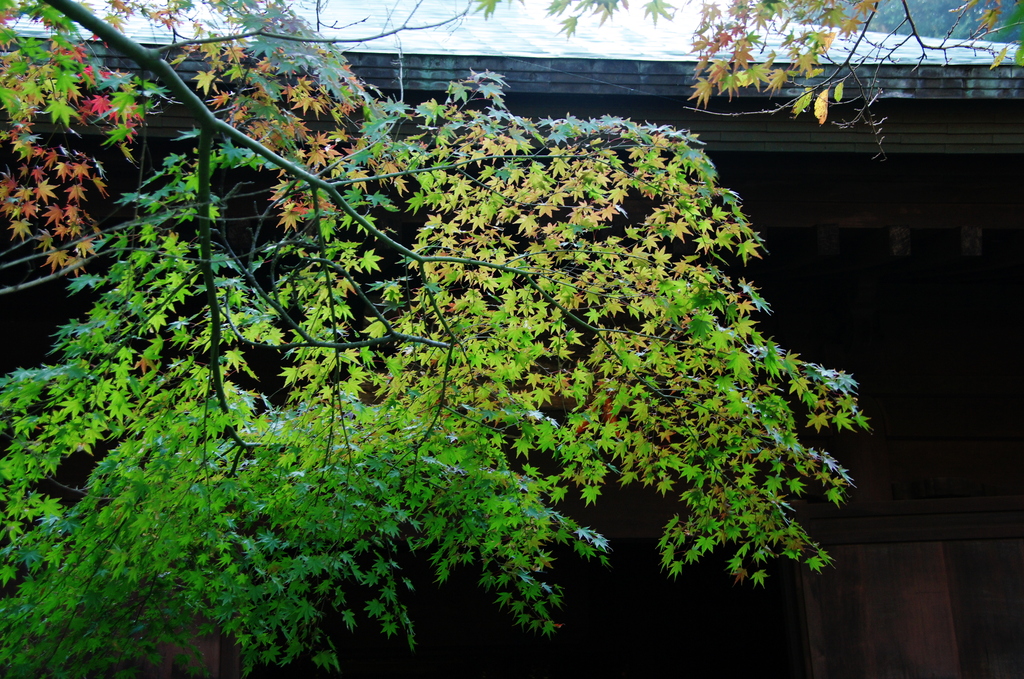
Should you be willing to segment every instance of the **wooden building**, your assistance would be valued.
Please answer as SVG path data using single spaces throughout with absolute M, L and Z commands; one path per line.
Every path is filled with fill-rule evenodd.
M 834 106 L 827 124 L 776 109 L 801 88 L 774 96 L 752 91 L 697 111 L 689 100 L 693 63 L 658 56 L 552 56 L 525 48 L 511 56 L 471 54 L 467 49 L 420 51 L 354 48 L 350 59 L 358 74 L 381 89 L 412 100 L 438 95 L 449 81 L 486 69 L 505 76 L 511 110 L 531 117 L 620 115 L 690 129 L 703 139 L 725 185 L 737 191 L 771 255 L 742 272 L 762 289 L 776 313 L 762 321 L 782 345 L 816 361 L 855 373 L 873 431 L 820 438 L 850 470 L 857 484 L 849 504 L 838 508 L 811 497 L 799 503 L 798 516 L 834 556 L 835 566 L 818 575 L 781 563 L 763 591 L 730 582 L 720 563 L 701 564 L 671 583 L 659 572 L 654 542 L 673 506 L 626 488 L 585 513 L 585 519 L 614 540 L 613 572 L 565 558 L 558 563 L 569 591 L 563 629 L 550 642 L 520 633 L 468 581 L 420 591 L 412 607 L 420 622 L 420 649 L 411 655 L 401 642 L 383 642 L 370 631 L 338 636 L 349 676 L 690 676 L 838 679 L 917 677 L 984 679 L 1024 677 L 1024 360 L 1020 350 L 1024 319 L 1024 68 L 990 68 L 984 57 L 952 65 L 882 64 L 870 68 L 875 125 L 837 125 L 855 114 L 855 103 Z M 214 676 L 233 677 L 238 669 L 230 647 L 209 639 Z M 50 323 L 25 306 L 24 323 Z M 267 669 L 255 676 L 299 676 Z
M 648 676 L 652 668 L 715 667 L 716 675 L 843 679 L 890 677 L 992 678 L 1024 676 L 1024 362 L 1018 351 L 1024 320 L 1024 68 L 991 68 L 986 57 L 953 65 L 895 63 L 866 66 L 876 100 L 870 111 L 878 126 L 841 124 L 854 116 L 855 105 L 833 107 L 829 124 L 777 109 L 801 89 L 775 95 L 749 92 L 698 111 L 689 99 L 693 64 L 683 61 L 632 59 L 418 53 L 408 46 L 403 52 L 355 51 L 350 56 L 357 73 L 383 90 L 414 98 L 435 96 L 449 81 L 486 68 L 505 77 L 512 110 L 537 117 L 619 115 L 686 128 L 700 135 L 725 184 L 739 193 L 756 228 L 765 236 L 770 256 L 741 272 L 759 285 L 777 313 L 763 322 L 783 345 L 813 360 L 854 372 L 873 428 L 870 433 L 825 437 L 820 442 L 850 468 L 857 485 L 849 504 L 838 508 L 811 497 L 799 504 L 798 515 L 836 560 L 822 575 L 781 564 L 769 592 L 736 591 L 714 565 L 688 574 L 672 585 L 627 581 L 659 578 L 653 565 L 653 542 L 671 508 L 627 491 L 591 511 L 592 523 L 626 548 L 620 575 L 582 586 L 594 599 L 588 607 L 609 609 L 574 640 L 578 659 L 594 652 L 605 658 L 596 666 L 598 676 Z M 561 676 L 558 661 L 548 659 L 549 676 Z M 788 645 L 788 661 L 776 651 Z

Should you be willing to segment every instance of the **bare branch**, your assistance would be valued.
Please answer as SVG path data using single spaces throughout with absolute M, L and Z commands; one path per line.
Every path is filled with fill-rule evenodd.
M 0 287 L 0 295 L 5 295 L 14 293 L 38 286 L 52 281 L 61 279 L 78 270 L 96 258 L 95 256 L 90 258 L 81 259 L 64 268 L 45 276 L 21 283 L 2 287 Z
M 364 36 L 356 38 L 331 38 L 278 33 L 267 29 L 260 29 L 247 32 L 197 39 L 177 41 L 157 48 L 156 52 L 163 53 L 194 46 L 236 41 L 257 37 L 293 42 L 315 44 L 355 44 L 369 42 L 404 32 L 426 30 L 440 27 L 451 23 L 461 18 L 467 14 L 467 9 L 445 20 L 429 24 L 410 26 L 407 22 L 399 27 L 368 36 Z

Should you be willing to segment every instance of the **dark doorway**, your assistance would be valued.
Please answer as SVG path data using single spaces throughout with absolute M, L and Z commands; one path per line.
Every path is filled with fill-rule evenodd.
M 473 574 L 465 571 L 438 588 L 424 571 L 412 580 L 424 583 L 410 600 L 411 612 L 417 626 L 417 649 L 411 652 L 403 639 L 384 640 L 369 624 L 352 634 L 335 634 L 344 677 L 441 677 L 543 679 L 586 677 L 682 677 L 693 676 L 783 678 L 794 676 L 790 669 L 782 569 L 773 564 L 765 588 L 748 583 L 734 585 L 722 562 L 713 559 L 686 568 L 678 579 L 670 580 L 660 569 L 654 540 L 615 540 L 610 569 L 566 555 L 555 566 L 556 580 L 566 588 L 565 606 L 559 618 L 563 625 L 550 640 L 520 630 L 489 601 L 492 597 L 475 586 Z M 301 676 L 337 676 L 298 665 L 284 668 L 262 668 L 250 675 L 255 679 Z

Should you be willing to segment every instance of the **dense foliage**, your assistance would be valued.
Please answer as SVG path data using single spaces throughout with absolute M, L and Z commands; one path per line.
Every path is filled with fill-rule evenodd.
M 800 444 L 798 427 L 863 427 L 850 376 L 802 360 L 760 333 L 753 314 L 769 309 L 753 286 L 729 276 L 722 265 L 759 256 L 759 240 L 695 140 L 683 132 L 613 118 L 525 120 L 503 107 L 499 78 L 483 74 L 451 85 L 447 99 L 413 105 L 380 97 L 359 83 L 334 45 L 321 40 L 286 4 L 256 0 L 204 4 L 200 23 L 193 5 L 109 2 L 98 17 L 70 0 L 3 5 L 0 101 L 9 120 L 0 139 L 13 161 L 0 180 L 10 246 L 0 264 L 8 272 L 42 263 L 45 273 L 2 292 L 67 275 L 71 293 L 89 296 L 90 312 L 59 329 L 51 363 L 0 378 L 3 522 L 0 579 L 13 593 L 0 602 L 0 660 L 6 676 L 87 676 L 156 652 L 158 642 L 186 644 L 197 629 L 218 629 L 237 638 L 247 662 L 282 662 L 306 653 L 328 667 L 339 662 L 317 624 L 326 610 L 338 611 L 350 626 L 371 619 L 387 633 L 412 632 L 402 601 L 401 553 L 429 560 L 441 581 L 456 567 L 471 567 L 520 624 L 550 633 L 561 592 L 545 580 L 554 544 L 570 544 L 584 557 L 601 557 L 607 542 L 557 509 L 567 492 L 594 502 L 609 483 L 637 483 L 679 499 L 679 515 L 666 526 L 659 548 L 668 573 L 716 548 L 730 549 L 732 573 L 760 582 L 765 560 L 780 554 L 819 567 L 828 559 L 793 520 L 788 501 L 809 485 L 838 503 L 849 480 L 831 456 Z M 137 160 L 146 121 L 174 103 L 185 106 L 196 127 L 183 133 L 188 152 L 167 154 L 129 193 L 110 197 L 95 151 L 101 143 Z M 133 43 L 118 28 L 143 17 L 196 35 L 158 50 Z M 71 489 L 64 469 L 71 457 L 84 455 L 94 460 L 85 484 Z M 110 201 L 120 205 L 117 220 L 90 217 Z M 262 201 L 259 214 L 238 213 L 239 198 Z M 112 69 L 112 53 L 129 59 L 138 71 Z

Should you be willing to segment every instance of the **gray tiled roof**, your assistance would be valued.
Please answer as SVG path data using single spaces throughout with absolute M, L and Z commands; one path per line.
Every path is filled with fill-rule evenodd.
M 546 59 L 559 58 L 667 62 L 694 62 L 691 46 L 692 31 L 695 21 L 693 9 L 678 10 L 675 21 L 661 21 L 654 25 L 638 13 L 619 16 L 602 26 L 596 18 L 585 18 L 571 39 L 560 33 L 558 20 L 546 17 L 547 0 L 503 3 L 489 20 L 473 10 L 471 0 L 321 0 L 319 16 L 315 0 L 301 0 L 300 12 L 319 27 L 323 35 L 351 40 L 352 52 L 449 56 L 499 56 Z M 867 63 L 990 65 L 995 44 L 977 42 L 967 45 L 942 45 L 939 39 L 927 39 L 927 45 L 946 48 L 923 52 L 917 42 L 903 37 L 871 33 L 858 47 L 858 60 Z M 170 32 L 135 19 L 126 26 L 129 35 L 142 43 L 163 44 L 171 41 Z M 837 40 L 828 56 L 834 62 L 844 61 L 852 44 Z M 414 29 L 375 39 L 363 39 L 404 26 Z M 766 39 L 768 48 L 777 47 L 781 40 L 778 36 Z M 36 32 L 39 28 L 23 24 L 24 32 Z M 442 25 L 424 29 L 416 28 L 448 21 Z
M 581 21 L 575 35 L 569 38 L 560 33 L 558 20 L 546 16 L 547 0 L 503 3 L 491 18 L 485 19 L 480 13 L 466 12 L 467 0 L 384 0 L 368 6 L 345 0 L 328 0 L 321 14 L 322 23 L 345 28 L 337 32 L 345 36 L 373 35 L 405 25 L 418 26 L 436 23 L 457 16 L 451 23 L 433 29 L 407 31 L 375 40 L 367 40 L 352 44 L 353 51 L 365 52 L 446 55 L 508 56 L 526 58 L 569 58 L 682 62 L 695 61 L 691 46 L 696 17 L 694 8 L 685 7 L 677 12 L 675 20 L 653 23 L 638 12 L 616 15 L 615 19 L 602 25 L 597 18 L 588 17 Z M 991 64 L 994 51 L 1003 47 L 977 41 L 968 46 L 951 42 L 945 45 L 939 39 L 925 39 L 925 45 L 943 49 L 929 50 L 923 55 L 919 43 L 906 37 L 872 33 L 857 47 L 858 61 L 875 63 Z M 842 63 L 853 46 L 853 42 L 836 40 L 828 56 L 833 61 Z M 766 48 L 777 49 L 782 41 L 781 36 L 767 36 Z

